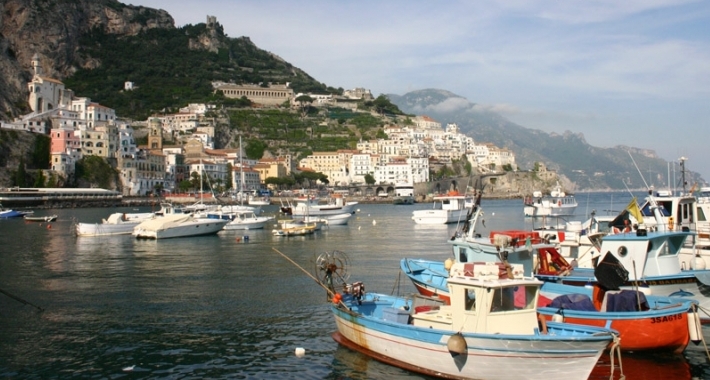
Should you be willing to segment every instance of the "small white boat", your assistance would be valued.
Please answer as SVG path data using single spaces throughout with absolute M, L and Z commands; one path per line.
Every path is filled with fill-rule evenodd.
M 267 222 L 271 221 L 274 217 L 266 216 L 258 216 L 252 211 L 247 211 L 243 212 L 237 212 L 233 214 L 233 218 L 225 225 L 224 230 L 242 230 L 259 229 L 263 229 Z
M 316 198 L 298 198 L 296 204 L 290 208 L 293 216 L 317 216 L 332 215 L 348 213 L 352 213 L 358 202 L 347 202 L 341 194 L 334 194 L 324 201 L 320 201 Z
M 51 222 L 56 221 L 56 220 L 58 216 L 56 215 L 34 216 L 27 214 L 28 215 L 24 215 L 24 220 L 32 222 Z
M 544 195 L 539 191 L 535 191 L 532 196 L 524 198 L 524 215 L 527 217 L 545 217 L 550 216 L 554 217 L 569 216 L 573 216 L 576 210 L 578 204 L 573 196 L 565 194 L 562 190 L 559 181 L 549 195 Z
M 250 196 L 248 202 L 249 206 L 266 206 L 271 204 L 269 197 L 260 197 Z
M 413 184 L 404 182 L 400 182 L 395 185 L 394 197 L 393 200 L 393 204 L 398 205 L 410 205 L 415 203 L 414 196 L 414 189 Z
M 136 238 L 159 239 L 217 234 L 230 221 L 221 219 L 197 218 L 188 214 L 176 214 L 174 215 L 168 215 L 163 217 L 145 221 L 135 226 L 132 233 Z
M 348 213 L 341 213 L 343 214 L 326 215 L 319 217 L 325 220 L 326 224 L 330 226 L 335 225 L 346 225 L 354 214 Z M 307 222 L 311 218 L 306 217 Z
M 460 194 L 456 191 L 452 191 L 447 194 L 434 197 L 434 201 L 433 208 L 429 209 L 417 210 L 412 213 L 414 222 L 418 224 L 444 224 L 453 223 L 466 220 L 469 208 L 466 207 L 467 204 L 472 204 L 472 197 Z
M 152 213 L 131 214 L 123 213 L 113 213 L 107 218 L 102 220 L 102 223 L 76 223 L 75 230 L 77 236 L 100 236 L 123 235 L 127 235 L 132 233 L 135 226 L 136 226 L 142 222 L 157 217 Z
M 173 215 L 177 214 L 182 215 L 182 210 L 174 207 L 171 203 L 162 203 L 160 210 L 154 212 L 138 213 L 114 213 L 110 215 L 100 223 L 76 223 L 75 230 L 77 236 L 100 236 L 123 235 L 128 235 L 132 233 L 134 228 L 142 222 L 167 215 Z

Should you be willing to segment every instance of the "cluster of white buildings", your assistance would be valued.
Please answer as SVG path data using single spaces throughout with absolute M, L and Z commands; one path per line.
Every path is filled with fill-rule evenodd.
M 31 113 L 11 122 L 2 123 L 1 127 L 51 135 L 50 169 L 66 179 L 74 175 L 76 163 L 87 155 L 103 156 L 118 169 L 124 195 L 145 195 L 159 189 L 176 193 L 181 182 L 192 179 L 195 172 L 206 176 L 213 187 L 252 190 L 262 187 L 267 177 L 288 177 L 296 163 L 288 156 L 250 161 L 237 149 L 214 149 L 214 121 L 204 117 L 210 106 L 202 104 L 191 104 L 174 114 L 153 117 L 141 123 L 148 131 L 147 146 L 136 146 L 133 128 L 126 122 L 118 120 L 114 110 L 83 97 L 78 97 L 60 81 L 44 76 L 39 56 L 35 55 L 32 60 L 34 76 L 28 84 Z M 512 152 L 488 144 L 476 145 L 472 138 L 462 135 L 454 123 L 445 127 L 425 115 L 414 118 L 411 126 L 389 126 L 384 129 L 389 138 L 357 143 L 357 150 L 339 150 L 335 152 L 316 152 L 298 162 L 298 169 L 320 172 L 327 176 L 330 184 L 340 186 L 366 183 L 365 176 L 369 174 L 380 184 L 410 184 L 429 181 L 430 166 L 449 164 L 465 155 L 478 171 L 496 170 L 515 163 Z M 214 83 L 214 88 L 234 97 L 247 96 L 251 101 L 266 104 L 280 104 L 287 100 L 293 102 L 298 96 L 286 85 L 257 86 Z M 318 106 L 373 98 L 368 89 L 356 88 L 339 97 L 309 95 Z M 163 138 L 166 134 L 182 145 L 163 146 Z M 131 82 L 124 90 L 136 88 Z
M 105 158 L 118 169 L 123 195 L 145 195 L 159 189 L 176 192 L 181 182 L 192 179 L 193 173 L 201 173 L 212 185 L 227 188 L 250 190 L 261 188 L 265 179 L 269 177 L 287 176 L 290 172 L 291 164 L 290 157 L 273 159 L 251 160 L 240 155 L 238 149 L 214 149 L 214 125 L 204 117 L 210 106 L 202 104 L 191 104 L 174 114 L 151 118 L 142 124 L 148 128 L 147 146 L 138 146 L 135 141 L 133 128 L 126 122 L 118 120 L 114 110 L 94 102 L 90 98 L 77 97 L 58 80 L 44 76 L 39 56 L 35 55 L 32 60 L 33 78 L 28 84 L 31 113 L 10 122 L 2 122 L 0 127 L 50 135 L 51 139 L 50 169 L 65 179 L 75 174 L 76 163 L 88 154 Z M 164 134 L 170 134 L 175 141 L 181 140 L 183 144 L 175 146 L 163 146 Z
M 327 176 L 331 184 L 343 186 L 365 182 L 365 175 L 370 174 L 378 184 L 410 184 L 429 181 L 430 166 L 438 166 L 449 165 L 465 156 L 469 163 L 479 172 L 502 170 L 506 166 L 515 168 L 515 158 L 512 152 L 506 149 L 500 149 L 491 144 L 475 144 L 473 139 L 460 133 L 457 124 L 448 124 L 445 129 L 436 121 L 426 116 L 415 117 L 412 126 L 389 126 L 384 129 L 389 138 L 358 142 L 356 150 L 339 150 L 335 152 L 315 152 L 300 161 L 300 167 L 323 173 Z

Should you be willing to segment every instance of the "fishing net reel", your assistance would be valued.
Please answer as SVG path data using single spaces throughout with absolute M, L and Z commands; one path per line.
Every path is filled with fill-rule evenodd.
M 328 288 L 331 292 L 335 293 L 336 285 L 343 287 L 346 285 L 349 278 L 348 270 L 350 265 L 348 256 L 344 252 L 335 250 L 331 252 L 323 252 L 316 257 L 314 264 L 314 277 L 323 285 Z

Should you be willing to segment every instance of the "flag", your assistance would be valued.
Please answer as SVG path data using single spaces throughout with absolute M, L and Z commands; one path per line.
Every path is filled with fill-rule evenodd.
M 643 216 L 638 205 L 636 197 L 634 197 L 625 209 L 636 219 L 639 224 L 643 223 Z

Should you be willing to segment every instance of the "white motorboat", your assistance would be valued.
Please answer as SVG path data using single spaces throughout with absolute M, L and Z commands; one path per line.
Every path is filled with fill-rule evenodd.
M 454 190 L 446 195 L 434 196 L 433 208 L 429 209 L 419 210 L 414 211 L 412 218 L 417 224 L 445 224 L 465 221 L 469 208 L 466 207 L 467 204 L 472 204 L 472 197 L 460 194 Z
M 242 230 L 259 229 L 263 229 L 267 222 L 273 219 L 273 217 L 267 216 L 258 216 L 252 211 L 244 211 L 240 212 L 233 213 L 233 218 L 225 225 L 224 230 Z
M 224 219 L 202 218 L 197 218 L 188 214 L 176 214 L 174 215 L 169 215 L 159 218 L 148 220 L 137 225 L 134 229 L 132 233 L 136 238 L 159 239 L 195 236 L 215 234 L 224 228 L 229 221 Z
M 139 224 L 144 221 L 151 219 L 156 216 L 152 213 L 147 213 L 141 218 L 135 217 L 128 219 L 125 213 L 114 213 L 100 223 L 76 223 L 75 227 L 77 236 L 99 236 L 122 235 L 127 235 L 132 233 L 134 228 Z
M 155 212 L 141 213 L 114 213 L 110 215 L 100 223 L 76 223 L 75 228 L 77 236 L 100 236 L 123 235 L 131 234 L 136 226 L 142 222 L 167 215 L 182 214 L 182 210 L 174 208 L 170 203 L 163 203 L 160 210 Z
M 250 196 L 248 202 L 249 206 L 267 206 L 271 204 L 270 198 L 265 196 L 265 197 Z
M 333 194 L 332 196 L 324 200 L 319 200 L 316 198 L 306 197 L 296 199 L 297 203 L 291 207 L 291 212 L 293 216 L 302 216 L 306 215 L 313 216 L 336 215 L 337 214 L 352 213 L 358 202 L 352 201 L 348 203 L 342 195 L 343 194 Z
M 532 197 L 524 198 L 524 215 L 527 217 L 545 217 L 550 216 L 554 217 L 569 216 L 573 216 L 576 210 L 578 204 L 573 196 L 565 194 L 562 190 L 561 186 L 558 182 L 554 189 L 548 195 L 544 195 L 539 191 L 534 191 Z
M 349 221 L 353 215 L 352 213 L 341 213 L 343 214 L 328 215 L 324 215 L 319 218 L 321 219 L 325 219 L 326 224 L 330 226 L 333 225 L 346 225 Z M 306 217 L 307 221 L 311 219 L 310 217 Z

